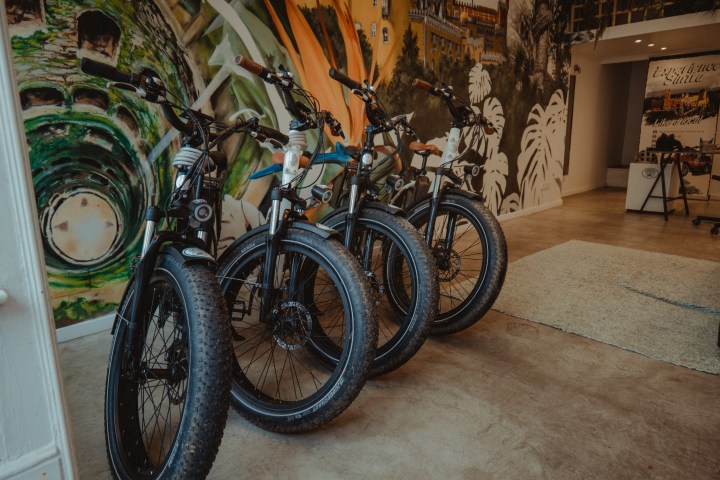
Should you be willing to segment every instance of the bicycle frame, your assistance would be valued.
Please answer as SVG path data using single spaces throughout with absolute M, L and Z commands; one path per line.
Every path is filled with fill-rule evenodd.
M 440 164 L 436 170 L 434 179 L 431 188 L 432 195 L 431 206 L 425 238 L 428 245 L 432 247 L 434 228 L 438 210 L 444 196 L 446 188 L 441 188 L 446 171 L 456 159 L 458 154 L 458 147 L 460 139 L 461 128 L 453 124 L 449 132 L 447 145 L 440 160 Z M 446 248 L 451 249 L 452 246 L 450 242 L 453 237 L 455 225 L 454 219 L 451 218 L 448 226 L 449 230 L 446 236 Z
M 280 75 L 244 57 L 238 57 L 237 62 L 240 66 L 257 75 L 265 81 L 280 88 L 285 101 L 286 107 L 293 117 L 290 123 L 287 141 L 284 147 L 281 186 L 273 189 L 271 195 L 271 208 L 268 223 L 268 235 L 266 243 L 266 251 L 261 290 L 262 301 L 260 309 L 260 318 L 265 319 L 274 309 L 270 304 L 275 297 L 274 286 L 277 275 L 282 275 L 279 271 L 285 260 L 284 255 L 278 255 L 280 243 L 290 225 L 297 220 L 305 220 L 304 211 L 307 206 L 305 201 L 298 197 L 295 191 L 300 169 L 300 160 L 307 145 L 306 131 L 318 125 L 315 119 L 310 118 L 308 109 L 298 104 L 292 96 L 291 92 L 294 87 L 294 79 L 289 72 L 282 70 Z M 290 268 L 291 285 L 296 285 L 297 281 L 298 266 L 293 258 Z M 287 297 L 292 298 L 296 292 L 290 290 Z

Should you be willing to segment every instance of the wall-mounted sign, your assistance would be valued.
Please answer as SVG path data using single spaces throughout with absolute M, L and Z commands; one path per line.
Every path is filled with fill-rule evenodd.
M 718 123 L 718 112 L 720 104 L 720 54 L 705 54 L 699 55 L 650 60 L 649 65 L 640 138 L 640 150 L 655 148 L 662 150 L 679 150 L 687 153 L 678 157 L 681 162 L 688 194 L 704 196 L 708 194 L 709 182 L 712 165 L 712 157 L 699 153 L 700 146 L 706 143 L 717 143 L 716 135 Z

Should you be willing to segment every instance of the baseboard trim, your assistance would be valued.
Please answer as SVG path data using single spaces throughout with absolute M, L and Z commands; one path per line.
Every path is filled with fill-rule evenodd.
M 498 219 L 500 222 L 514 218 L 522 217 L 560 206 L 564 203 L 562 199 L 557 199 L 557 200 L 540 205 L 504 214 L 498 216 Z
M 79 323 L 64 327 L 58 328 L 56 331 L 57 342 L 60 343 L 88 335 L 105 331 L 110 329 L 114 320 L 115 314 L 111 313 L 92 319 L 83 321 Z
M 563 188 L 562 191 L 562 197 L 564 197 L 582 193 L 606 187 L 606 182 L 599 182 L 599 183 L 582 186 L 567 190 Z
M 9 480 L 15 478 L 41 478 L 41 472 L 36 470 L 40 467 L 46 467 L 40 469 L 45 471 L 46 475 L 42 475 L 44 478 L 50 470 L 53 474 L 71 473 L 62 471 L 62 462 L 61 453 L 54 442 L 26 453 L 19 458 L 4 462 L 0 467 L 0 480 Z

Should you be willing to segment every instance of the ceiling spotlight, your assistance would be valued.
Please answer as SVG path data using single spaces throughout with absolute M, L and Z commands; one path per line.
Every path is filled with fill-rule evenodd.
M 641 39 L 637 39 L 636 41 L 635 39 L 635 43 L 640 43 L 643 41 Z
M 648 47 L 652 47 L 656 44 L 653 43 L 650 43 L 649 42 Z
M 668 47 L 661 47 L 661 51 L 662 49 L 663 51 L 668 49 L 666 48 Z

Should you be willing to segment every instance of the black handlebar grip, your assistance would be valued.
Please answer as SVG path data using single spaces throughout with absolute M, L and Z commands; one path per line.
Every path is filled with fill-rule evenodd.
M 81 61 L 81 70 L 87 74 L 104 78 L 113 81 L 135 85 L 136 85 L 137 81 L 133 75 L 123 72 L 112 66 L 107 64 L 92 60 L 84 57 Z
M 286 145 L 289 141 L 289 137 L 281 132 L 271 128 L 259 125 L 254 129 L 258 134 L 281 143 L 282 145 Z
M 362 90 L 364 85 L 348 77 L 335 69 L 331 68 L 329 71 L 329 76 L 335 80 L 343 84 L 352 90 Z
M 262 77 L 264 77 L 271 73 L 275 73 L 273 71 L 248 58 L 241 55 L 236 56 L 236 64 L 256 75 Z

